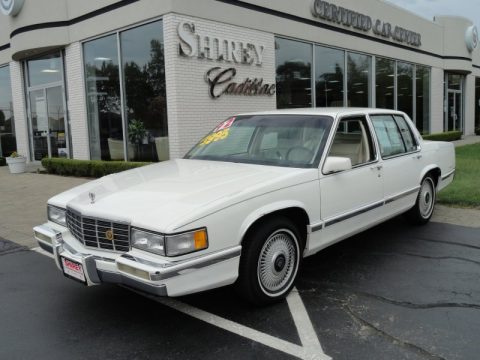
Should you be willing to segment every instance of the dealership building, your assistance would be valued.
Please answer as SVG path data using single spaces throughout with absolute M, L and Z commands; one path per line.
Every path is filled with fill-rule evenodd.
M 103 0 L 89 1 L 67 0 L 2 0 L 0 19 L 0 156 L 6 156 L 16 149 L 33 163 L 47 157 L 65 157 L 83 159 L 160 161 L 181 156 L 220 121 L 235 113 L 287 108 L 349 106 L 396 109 L 406 112 L 423 134 L 457 130 L 470 136 L 480 124 L 480 54 L 477 29 L 469 19 L 451 16 L 438 16 L 430 21 L 384 1 L 376 0 L 295 0 L 194 0 Z

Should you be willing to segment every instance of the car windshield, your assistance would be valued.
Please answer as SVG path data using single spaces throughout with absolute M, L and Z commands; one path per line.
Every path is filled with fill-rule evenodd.
M 311 167 L 317 167 L 326 142 L 327 137 L 333 122 L 332 117 L 315 115 L 252 115 L 248 116 L 239 116 L 230 118 L 221 123 L 188 152 L 184 158 L 257 164 L 277 166 L 306 168 Z

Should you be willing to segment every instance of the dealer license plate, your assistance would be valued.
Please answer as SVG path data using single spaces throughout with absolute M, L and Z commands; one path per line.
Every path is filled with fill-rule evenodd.
M 74 279 L 84 283 L 86 282 L 84 271 L 82 264 L 63 257 L 61 258 L 63 267 L 63 271 L 66 276 Z

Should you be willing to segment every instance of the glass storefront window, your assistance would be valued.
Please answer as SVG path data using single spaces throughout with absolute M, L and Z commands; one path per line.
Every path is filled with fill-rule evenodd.
M 370 102 L 369 100 L 370 86 L 371 62 L 371 56 L 353 53 L 348 53 L 347 58 L 347 73 L 348 89 L 347 93 L 348 97 L 348 107 L 368 107 Z
M 416 65 L 416 126 L 420 133 L 427 134 L 430 132 L 430 128 L 429 124 L 430 118 L 430 68 Z
M 158 21 L 84 43 L 84 56 L 90 143 L 90 154 L 92 159 L 113 160 L 124 160 L 126 149 L 127 160 L 162 161 L 169 158 L 166 99 L 163 32 L 162 22 Z M 118 42 L 121 42 L 121 59 L 118 58 Z M 119 77 L 122 70 L 123 80 Z
M 11 155 L 12 152 L 16 151 L 15 127 L 12 100 L 11 85 L 9 65 L 6 66 L 0 67 L 0 156 L 6 157 Z
M 476 79 L 475 104 L 475 131 L 478 136 L 480 133 L 480 79 L 478 76 Z
M 291 108 L 312 107 L 312 45 L 307 43 L 279 38 L 275 38 L 276 60 L 277 108 Z
M 129 145 L 127 149 L 129 157 L 141 161 L 167 160 L 169 156 L 167 144 L 168 138 L 166 100 L 164 54 L 162 25 L 160 21 L 149 24 L 120 33 L 122 56 L 122 63 L 124 75 L 126 103 L 126 116 Z M 130 153 L 133 145 L 133 154 Z
M 90 149 L 90 155 L 93 160 L 124 160 L 123 133 L 120 94 L 119 67 L 117 45 L 117 39 L 116 35 L 111 35 L 106 37 L 91 41 L 84 44 L 84 56 L 86 87 L 87 105 L 89 129 Z
M 344 88 L 344 73 L 345 51 L 319 46 L 315 46 L 315 78 L 316 100 L 316 107 L 339 107 L 343 106 Z
M 409 117 L 413 119 L 413 65 L 411 64 L 401 62 L 397 62 L 397 109 L 406 113 Z
M 393 60 L 377 57 L 376 60 L 376 107 L 386 109 L 395 109 L 394 97 L 395 89 L 394 91 L 395 81 L 395 61 Z
M 30 87 L 50 83 L 59 82 L 63 81 L 62 66 L 61 62 L 62 62 L 61 54 L 58 52 L 46 55 L 39 58 L 32 59 L 27 61 L 28 73 L 28 83 Z

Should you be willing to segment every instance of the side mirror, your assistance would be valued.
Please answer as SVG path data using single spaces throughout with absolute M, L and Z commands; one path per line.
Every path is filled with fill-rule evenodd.
M 323 169 L 323 173 L 325 174 L 329 174 L 333 173 L 340 172 L 352 169 L 351 159 L 346 157 L 327 157 Z

